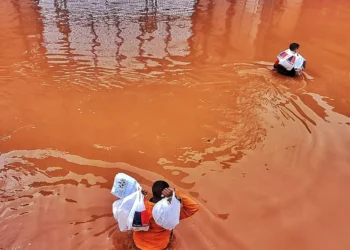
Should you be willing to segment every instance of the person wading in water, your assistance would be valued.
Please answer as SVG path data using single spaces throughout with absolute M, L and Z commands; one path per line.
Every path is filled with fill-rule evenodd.
M 291 43 L 288 50 L 283 51 L 277 55 L 277 60 L 274 65 L 274 67 L 277 71 L 279 73 L 286 76 L 293 77 L 302 74 L 306 66 L 306 61 L 298 52 L 298 50 L 300 46 L 298 43 Z
M 168 245 L 172 237 L 172 230 L 167 230 L 157 225 L 155 221 L 152 216 L 152 210 L 155 204 L 161 200 L 165 197 L 172 197 L 174 191 L 170 187 L 168 183 L 164 181 L 160 180 L 155 182 L 152 187 L 152 192 L 153 196 L 150 200 L 145 199 L 145 205 L 149 218 L 149 231 L 133 231 L 133 238 L 136 249 L 145 250 L 161 250 L 165 249 Z M 175 190 L 175 194 L 177 199 L 181 202 L 180 219 L 184 219 L 189 217 L 196 213 L 199 209 L 199 205 L 189 197 L 177 190 Z M 145 196 L 147 195 L 147 191 L 142 191 Z

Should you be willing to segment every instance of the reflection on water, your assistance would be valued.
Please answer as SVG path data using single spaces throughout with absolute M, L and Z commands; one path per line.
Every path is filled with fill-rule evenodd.
M 348 55 L 343 54 L 348 48 L 347 38 L 349 3 L 344 0 L 316 3 L 311 0 L 285 0 L 281 1 L 255 0 L 183 0 L 179 1 L 151 0 L 96 1 L 60 0 L 2 0 L 0 11 L 0 54 L 0 202 L 0 249 L 63 249 L 132 249 L 131 234 L 120 233 L 111 214 L 112 197 L 109 192 L 115 173 L 122 171 L 135 177 L 148 189 L 156 179 L 165 179 L 187 192 L 200 202 L 202 211 L 178 229 L 172 249 L 345 249 L 350 246 L 346 235 L 347 215 L 350 204 L 345 192 L 349 182 L 348 163 L 350 100 L 347 96 L 349 88 Z M 315 77 L 314 81 L 284 78 L 268 70 L 262 61 L 273 61 L 276 54 L 294 40 L 301 43 L 301 51 L 309 61 L 307 70 Z M 325 227 L 333 228 L 336 236 L 330 235 Z
M 191 35 L 191 15 L 194 10 L 194 1 L 188 0 L 175 3 L 151 1 L 117 1 L 104 3 L 96 3 L 96 1 L 88 1 L 83 4 L 79 1 L 69 2 L 56 0 L 53 8 L 52 1 L 45 1 L 39 4 L 44 17 L 44 29 L 43 36 L 48 62 L 63 74 L 53 80 L 60 82 L 66 80 L 81 85 L 89 84 L 93 88 L 97 81 L 100 86 L 108 87 L 121 84 L 126 81 L 138 82 L 145 78 L 154 78 L 159 74 L 158 70 L 152 74 L 153 69 L 165 66 L 172 66 L 184 63 L 175 59 L 189 55 L 189 50 L 187 41 Z

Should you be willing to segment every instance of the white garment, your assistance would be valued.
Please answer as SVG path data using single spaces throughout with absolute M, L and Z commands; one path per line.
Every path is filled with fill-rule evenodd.
M 295 68 L 295 70 L 303 70 L 303 65 L 306 60 L 299 54 L 289 49 L 286 50 L 281 52 L 277 57 L 279 61 L 280 66 L 281 65 L 289 71 Z

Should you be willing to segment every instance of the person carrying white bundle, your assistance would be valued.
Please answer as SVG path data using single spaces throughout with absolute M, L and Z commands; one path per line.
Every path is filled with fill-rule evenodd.
M 172 230 L 168 230 L 175 227 L 180 222 L 178 221 L 189 217 L 196 213 L 199 209 L 199 205 L 193 200 L 176 189 L 175 191 L 171 188 L 167 182 L 161 180 L 155 182 L 152 187 L 152 192 L 153 196 L 150 200 L 145 199 L 145 205 L 149 218 L 149 231 L 134 231 L 133 238 L 136 248 L 143 250 L 161 250 L 166 248 L 170 241 L 172 234 Z
M 277 60 L 274 65 L 274 67 L 277 71 L 279 73 L 286 76 L 293 77 L 300 75 L 305 70 L 306 64 L 306 59 L 301 56 L 298 52 L 298 50 L 300 46 L 298 43 L 291 43 L 288 50 L 283 51 L 277 55 Z

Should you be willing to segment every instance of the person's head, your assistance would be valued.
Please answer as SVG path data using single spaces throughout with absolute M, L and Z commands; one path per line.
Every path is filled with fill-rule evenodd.
M 152 187 L 152 191 L 153 197 L 157 199 L 161 199 L 162 193 L 162 192 L 165 188 L 169 188 L 170 187 L 168 183 L 164 181 L 160 180 L 155 182 L 154 183 Z
M 299 50 L 300 45 L 297 43 L 291 43 L 289 47 L 290 50 L 296 52 L 297 52 L 298 48 Z

